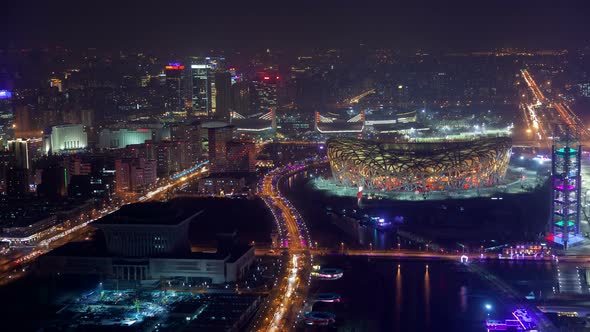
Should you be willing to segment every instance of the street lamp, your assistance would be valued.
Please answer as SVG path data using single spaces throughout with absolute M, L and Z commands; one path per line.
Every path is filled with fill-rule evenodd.
M 488 318 L 490 316 L 490 312 L 492 309 L 493 308 L 491 304 L 490 303 L 486 303 L 485 305 L 484 303 L 484 307 L 487 313 Z
M 400 249 L 401 243 L 400 245 L 399 241 L 397 245 L 398 247 L 398 252 Z

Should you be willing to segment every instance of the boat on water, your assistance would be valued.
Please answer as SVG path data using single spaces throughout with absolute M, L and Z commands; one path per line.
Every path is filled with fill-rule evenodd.
M 316 278 L 322 280 L 336 280 L 342 278 L 343 274 L 343 270 L 342 269 L 334 268 L 321 268 L 311 272 L 311 275 Z

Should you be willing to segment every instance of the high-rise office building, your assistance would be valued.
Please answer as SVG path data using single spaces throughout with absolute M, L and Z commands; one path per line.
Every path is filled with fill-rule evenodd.
M 15 137 L 24 138 L 35 137 L 35 133 L 32 116 L 33 116 L 31 106 L 29 105 L 19 105 L 15 107 L 14 116 L 14 125 Z
M 250 114 L 250 86 L 249 82 L 244 81 L 240 81 L 232 85 L 231 90 L 232 88 L 231 105 L 230 107 L 232 112 L 235 112 L 243 116 L 246 116 Z
M 0 140 L 6 140 L 12 138 L 14 130 L 13 131 L 14 118 L 12 104 L 12 95 L 10 91 L 4 90 L 0 90 Z
M 254 114 L 264 114 L 277 109 L 277 87 L 280 78 L 277 74 L 262 73 L 258 73 L 256 78 L 253 82 L 253 92 L 250 97 L 251 101 L 251 109 Z
M 227 143 L 232 140 L 235 132 L 235 126 L 222 122 L 211 122 L 203 124 L 203 128 L 206 128 L 208 135 L 208 148 L 210 164 L 210 173 L 220 173 L 226 171 L 227 163 Z
M 186 141 L 187 146 L 186 157 L 187 166 L 195 164 L 201 157 L 201 148 L 202 140 L 200 128 L 200 123 L 196 121 L 192 123 L 181 123 L 173 124 L 169 126 L 172 140 L 179 141 Z
M 217 88 L 216 84 L 215 73 L 225 71 L 224 57 L 193 57 L 189 60 L 191 64 L 190 69 L 190 98 L 194 115 L 201 116 L 215 116 L 217 109 Z M 230 85 L 231 83 L 231 75 L 230 77 Z
M 185 66 L 184 66 L 179 63 L 170 63 L 165 67 L 166 83 L 166 87 L 168 95 L 167 101 L 168 107 L 175 110 L 179 110 L 184 108 L 182 85 L 183 83 L 183 74 Z
M 211 97 L 212 92 L 211 89 L 211 72 L 212 70 L 208 64 L 191 64 L 191 99 L 193 114 L 199 116 L 208 116 L 212 112 Z
M 129 185 L 130 173 L 130 167 L 132 167 L 132 162 L 128 159 L 124 159 L 122 160 L 115 160 L 115 192 L 120 193 L 130 191 Z
M 215 115 L 218 119 L 229 120 L 230 116 L 230 112 L 232 93 L 231 74 L 228 72 L 216 72 L 215 75 L 215 97 L 216 101 L 215 110 L 216 108 Z
M 30 158 L 29 153 L 28 142 L 25 140 L 19 139 L 8 141 L 8 148 L 11 154 L 13 155 L 15 164 L 16 167 L 24 169 L 30 169 Z

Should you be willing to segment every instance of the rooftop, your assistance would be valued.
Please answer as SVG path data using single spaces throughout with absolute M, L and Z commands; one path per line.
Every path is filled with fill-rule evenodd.
M 211 129 L 216 128 L 220 128 L 227 127 L 231 126 L 231 125 L 225 122 L 219 121 L 208 121 L 201 124 L 202 128 Z
M 167 202 L 158 202 L 160 201 L 151 202 L 137 203 L 123 206 L 121 209 L 95 222 L 95 225 L 132 224 L 133 225 L 178 225 L 190 217 L 203 211 L 203 207 L 196 205 L 189 199 L 178 198 Z

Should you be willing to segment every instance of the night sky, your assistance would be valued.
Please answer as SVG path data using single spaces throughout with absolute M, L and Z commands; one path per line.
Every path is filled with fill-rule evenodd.
M 292 1 L 286 4 L 281 1 L 227 1 L 221 0 L 180 2 L 172 1 L 143 1 L 12 1 L 3 3 L 0 13 L 1 30 L 0 47 L 30 47 L 60 45 L 69 47 L 166 48 L 183 51 L 215 47 L 270 47 L 343 46 L 364 43 L 375 46 L 395 47 L 458 49 L 469 49 L 522 46 L 527 47 L 573 47 L 586 45 L 590 39 L 590 4 L 583 1 L 476 0 L 468 1 L 391 1 L 385 2 L 363 1 Z

